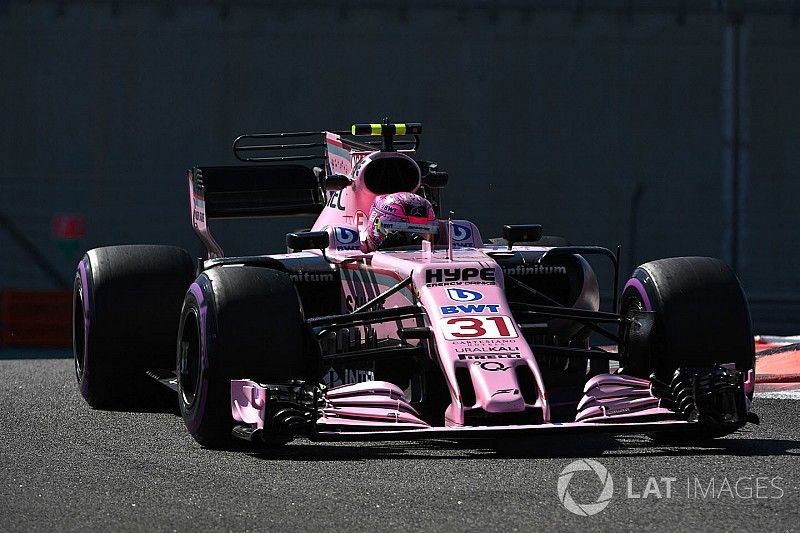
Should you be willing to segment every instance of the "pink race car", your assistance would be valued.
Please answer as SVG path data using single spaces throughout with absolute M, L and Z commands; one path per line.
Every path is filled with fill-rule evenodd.
M 461 439 L 550 433 L 629 432 L 694 439 L 722 436 L 759 419 L 751 411 L 755 358 L 749 311 L 741 286 L 731 269 L 717 259 L 697 257 L 668 258 L 640 265 L 619 292 L 619 253 L 597 246 L 572 246 L 557 238 L 543 237 L 540 225 L 505 225 L 502 238 L 485 240 L 472 221 L 444 219 L 440 212 L 440 194 L 449 178 L 435 163 L 415 159 L 420 124 L 357 124 L 349 131 L 242 135 L 234 143 L 234 154 L 247 165 L 193 168 L 187 173 L 192 226 L 207 250 L 207 258 L 195 260 L 182 248 L 146 245 L 105 247 L 88 251 L 77 268 L 74 296 L 74 348 L 76 372 L 82 395 L 93 408 L 135 405 L 158 382 L 174 389 L 189 433 L 202 445 L 222 448 L 237 439 L 280 444 L 300 435 L 315 440 Z M 212 219 L 317 214 L 313 227 L 287 235 L 288 253 L 227 258 L 208 226 Z M 609 259 L 614 277 L 612 312 L 601 312 L 598 282 L 587 255 Z M 603 339 L 603 348 L 590 346 L 590 339 Z

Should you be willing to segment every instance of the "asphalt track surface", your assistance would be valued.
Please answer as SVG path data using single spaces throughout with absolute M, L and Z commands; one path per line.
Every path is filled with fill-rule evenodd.
M 755 407 L 763 423 L 708 446 L 674 447 L 656 444 L 640 436 L 526 440 L 522 442 L 457 445 L 445 442 L 326 444 L 299 441 L 274 451 L 214 451 L 201 448 L 187 434 L 180 417 L 170 412 L 116 412 L 91 410 L 81 399 L 74 382 L 71 360 L 65 359 L 0 360 L 0 531 L 48 530 L 179 531 L 229 530 L 312 531 L 388 531 L 697 530 L 739 530 L 783 531 L 800 529 L 800 402 L 788 399 L 758 399 Z M 607 468 L 615 484 L 609 506 L 594 516 L 575 516 L 561 505 L 556 488 L 560 472 L 578 458 L 594 459 Z M 591 472 L 578 472 L 567 487 L 576 502 L 595 502 L 602 484 Z M 627 498 L 629 477 L 631 494 L 643 496 L 648 483 L 657 484 L 661 498 L 651 489 L 647 498 Z M 675 478 L 668 499 L 663 478 Z

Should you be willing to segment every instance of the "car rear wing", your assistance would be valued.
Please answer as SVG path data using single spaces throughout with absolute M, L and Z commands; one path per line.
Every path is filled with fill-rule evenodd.
M 305 161 L 327 158 L 327 135 L 332 134 L 339 136 L 339 140 L 350 148 L 370 152 L 379 150 L 392 149 L 396 146 L 416 151 L 419 147 L 422 128 L 419 123 L 387 124 L 355 124 L 348 130 L 266 133 L 244 134 L 236 138 L 233 143 L 233 151 L 236 158 L 244 162 L 260 163 L 273 162 Z M 382 136 L 382 141 L 364 140 L 364 136 Z
M 188 170 L 191 217 L 192 227 L 208 251 L 208 258 L 223 257 L 223 251 L 211 234 L 208 223 L 212 219 L 268 217 L 277 217 L 319 214 L 325 204 L 325 196 L 319 180 L 310 167 L 297 164 L 274 164 L 253 166 L 218 166 L 196 167 Z
M 316 131 L 243 134 L 233 141 L 234 156 L 241 161 L 255 165 L 233 166 L 195 167 L 188 171 L 191 218 L 192 227 L 206 248 L 210 259 L 224 257 L 223 251 L 210 232 L 208 221 L 212 219 L 318 215 L 326 204 L 325 179 L 332 173 L 329 167 L 328 135 L 334 133 L 349 149 L 370 152 L 402 146 L 417 148 L 420 140 L 421 125 L 417 123 L 389 124 L 387 120 L 385 124 L 357 124 L 347 131 Z M 425 163 L 425 175 L 437 176 L 435 164 Z M 311 167 L 310 162 L 302 165 L 299 161 L 323 161 L 326 169 Z M 364 137 L 382 136 L 382 141 L 364 140 Z

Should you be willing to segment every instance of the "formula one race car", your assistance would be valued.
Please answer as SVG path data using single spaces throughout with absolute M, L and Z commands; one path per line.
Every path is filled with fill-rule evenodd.
M 74 288 L 74 349 L 76 373 L 82 395 L 93 408 L 132 406 L 159 382 L 174 389 L 189 433 L 202 445 L 221 448 L 239 439 L 280 444 L 298 436 L 319 440 L 457 439 L 568 432 L 640 433 L 695 439 L 725 435 L 759 419 L 750 410 L 754 384 L 754 347 L 747 301 L 732 269 L 716 259 L 701 257 L 662 258 L 639 266 L 618 292 L 619 252 L 596 246 L 554 245 L 538 225 L 505 225 L 500 238 L 488 241 L 470 220 L 442 220 L 440 194 L 449 178 L 434 162 L 415 160 L 421 125 L 420 124 L 357 124 L 348 131 L 253 134 L 236 138 L 233 152 L 246 165 L 191 168 L 187 173 L 192 226 L 207 250 L 207 258 L 194 261 L 184 249 L 147 245 L 105 247 L 88 251 L 79 264 Z M 228 258 L 210 232 L 212 219 L 318 214 L 312 228 L 287 234 L 288 253 Z M 587 256 L 609 261 L 614 271 L 612 312 L 601 312 L 598 282 Z M 604 348 L 590 346 L 590 339 L 606 339 Z

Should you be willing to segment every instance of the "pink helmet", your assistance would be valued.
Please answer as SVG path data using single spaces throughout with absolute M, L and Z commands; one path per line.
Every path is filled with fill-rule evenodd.
M 398 192 L 390 194 L 377 196 L 372 205 L 367 222 L 361 233 L 362 246 L 368 251 L 373 251 L 384 248 L 415 244 L 430 235 L 438 233 L 439 225 L 432 206 L 430 202 L 421 196 L 408 192 Z

